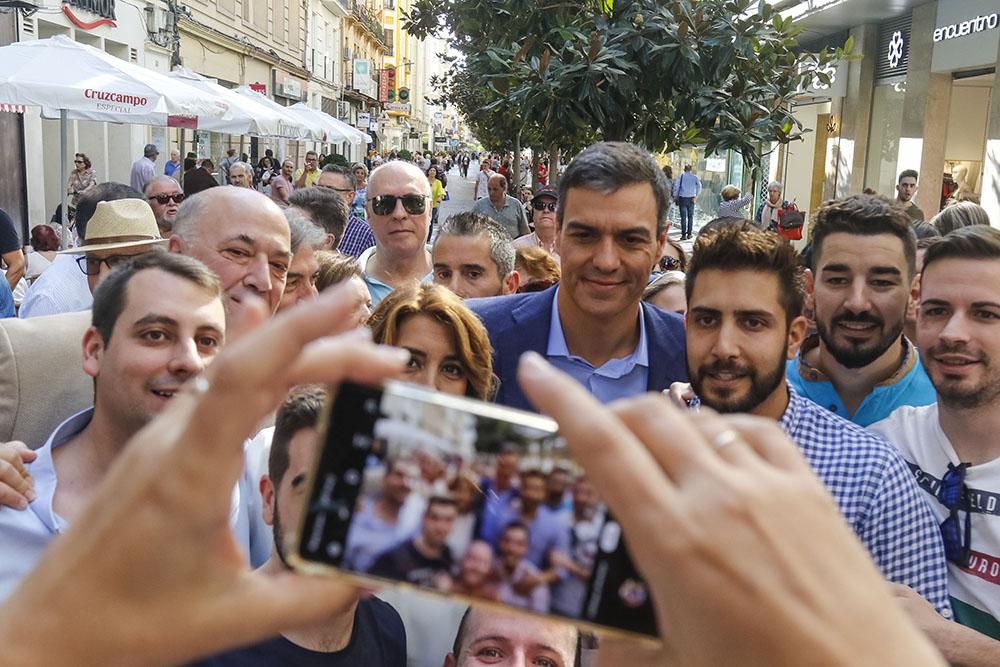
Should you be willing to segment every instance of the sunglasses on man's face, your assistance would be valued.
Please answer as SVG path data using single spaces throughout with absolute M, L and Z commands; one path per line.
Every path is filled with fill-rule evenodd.
M 661 270 L 666 271 L 680 270 L 681 264 L 679 259 L 669 256 L 663 256 L 659 263 Z
M 551 212 L 555 212 L 557 208 L 557 202 L 533 202 L 532 206 L 536 211 L 540 211 L 547 210 Z
M 156 200 L 160 205 L 164 206 L 168 204 L 171 200 L 178 204 L 179 204 L 185 199 L 186 195 L 182 193 L 177 193 L 173 194 L 162 194 L 149 197 L 149 201 Z
M 420 214 L 425 212 L 427 196 L 415 194 L 401 195 L 403 196 L 389 195 L 380 195 L 370 199 L 373 212 L 377 215 L 390 215 L 395 211 L 398 201 L 402 202 L 404 210 L 410 214 Z

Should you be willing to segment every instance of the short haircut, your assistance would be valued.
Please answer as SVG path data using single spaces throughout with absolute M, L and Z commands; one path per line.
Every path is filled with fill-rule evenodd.
M 146 144 L 144 147 L 144 157 L 150 157 L 159 154 L 159 151 L 155 144 Z
M 489 177 L 488 182 L 491 181 L 503 184 L 503 188 L 506 190 L 508 183 L 507 178 L 501 174 L 497 173 Z
M 231 164 L 229 168 L 229 172 L 231 173 L 233 169 L 241 169 L 245 171 L 247 175 L 252 176 L 254 172 L 252 167 L 248 163 L 241 161 L 236 161 Z
M 918 172 L 913 169 L 907 169 L 900 172 L 897 180 L 897 184 L 901 183 L 903 178 L 911 177 L 918 181 Z
M 530 468 L 519 472 L 519 478 L 522 480 L 529 478 L 535 478 L 540 479 L 544 482 L 546 479 L 546 474 L 539 469 L 535 468 Z
M 939 238 L 943 235 L 933 224 L 926 222 L 917 222 L 913 224 L 913 229 L 917 242 L 918 249 L 920 246 L 920 241 L 929 238 Z
M 750 222 L 741 227 L 728 226 L 711 233 L 698 236 L 686 275 L 685 293 L 689 306 L 699 273 L 709 269 L 728 271 L 746 270 L 776 275 L 779 291 L 779 302 L 785 312 L 787 329 L 793 319 L 802 314 L 805 292 L 804 270 L 800 264 L 795 250 L 787 240 L 775 234 L 760 229 Z
M 180 184 L 173 177 L 165 175 L 158 175 L 149 181 L 145 186 L 143 193 L 148 200 L 151 189 L 156 185 L 167 182 L 171 183 L 176 186 L 178 190 L 181 190 Z
M 343 200 L 337 192 L 324 187 L 308 187 L 295 189 L 289 196 L 289 205 L 304 210 L 314 223 L 320 226 L 339 241 L 342 237 L 347 223 L 348 213 L 347 207 Z
M 426 516 L 434 506 L 444 506 L 457 508 L 457 501 L 450 497 L 439 495 L 433 495 L 428 499 L 424 514 Z
M 990 220 L 987 211 L 978 204 L 968 201 L 964 201 L 947 206 L 929 221 L 941 235 L 946 235 L 955 230 L 964 227 L 978 225 L 990 226 Z
M 493 348 L 483 322 L 464 303 L 459 297 L 443 286 L 413 281 L 396 288 L 378 304 L 368 321 L 368 326 L 372 329 L 374 341 L 379 344 L 396 345 L 400 328 L 410 316 L 425 315 L 447 327 L 453 333 L 458 357 L 466 368 L 468 386 L 466 396 L 485 400 L 492 398 L 497 385 L 497 379 L 493 372 Z
M 845 198 L 824 202 L 817 212 L 815 221 L 811 230 L 813 251 L 811 268 L 816 272 L 822 253 L 822 246 L 827 237 L 836 233 L 844 233 L 859 236 L 873 236 L 886 234 L 894 236 L 902 241 L 904 254 L 910 278 L 915 274 L 916 254 L 916 238 L 910 221 L 903 209 L 881 196 L 865 195 L 854 195 Z
M 667 177 L 651 154 L 641 147 L 626 142 L 600 142 L 589 147 L 577 155 L 567 167 L 563 176 L 558 181 L 559 201 L 557 211 L 557 222 L 562 226 L 568 190 L 575 188 L 582 188 L 608 194 L 616 192 L 624 187 L 636 184 L 649 183 L 656 205 L 656 231 L 657 237 L 665 231 L 671 194 Z
M 280 485 L 290 465 L 289 445 L 294 436 L 302 429 L 315 427 L 327 399 L 327 392 L 324 387 L 317 385 L 302 385 L 292 389 L 288 396 L 277 412 L 273 437 L 268 459 L 268 475 L 275 488 Z
M 132 279 L 142 271 L 156 269 L 186 280 L 201 288 L 217 298 L 221 298 L 222 288 L 218 276 L 199 261 L 190 257 L 160 250 L 136 255 L 134 259 L 113 269 L 94 292 L 91 323 L 102 337 L 105 347 L 109 345 L 114 327 L 126 304 L 127 288 Z
M 310 155 L 314 157 L 318 157 L 318 155 L 316 151 L 312 150 L 308 150 L 305 154 L 305 156 L 307 159 Z
M 291 253 L 295 253 L 304 246 L 311 246 L 314 250 L 322 247 L 327 239 L 326 233 L 301 212 L 290 208 L 284 210 L 283 213 L 289 225 Z
M 685 286 L 686 280 L 686 274 L 681 271 L 666 271 L 651 281 L 643 291 L 641 299 L 648 302 L 658 294 L 667 288 L 676 285 Z
M 452 655 L 455 657 L 456 664 L 459 659 L 463 641 L 466 633 L 469 619 L 473 611 L 473 607 L 468 607 L 465 611 L 460 621 L 452 647 Z M 583 635 L 577 629 L 577 645 L 575 654 L 573 667 L 581 667 L 581 641 L 586 637 L 588 645 L 593 643 L 593 635 Z M 477 613 L 492 613 L 488 610 L 479 608 Z M 534 619 L 530 619 L 525 618 L 525 622 L 542 622 Z
M 550 253 L 541 247 L 530 247 L 516 249 L 515 268 L 526 275 L 521 277 L 523 283 L 529 276 L 555 283 L 560 281 L 561 275 L 560 265 Z
M 77 205 L 74 224 L 81 241 L 86 239 L 86 228 L 90 220 L 96 211 L 97 203 L 125 199 L 137 199 L 146 201 L 145 196 L 137 190 L 126 184 L 115 182 L 105 182 L 90 188 L 81 195 Z
M 321 292 L 328 288 L 355 277 L 363 278 L 363 273 L 356 259 L 350 255 L 346 255 L 337 251 L 323 250 L 316 252 L 315 257 L 319 265 L 316 283 L 317 290 Z
M 506 524 L 501 531 L 501 538 L 511 530 L 522 530 L 530 540 L 530 530 L 527 524 L 519 520 L 515 520 Z M 544 481 L 544 476 L 542 473 L 541 477 Z
M 958 229 L 946 235 L 928 247 L 924 256 L 923 275 L 926 275 L 927 268 L 935 262 L 947 259 L 1000 260 L 1000 229 L 979 225 L 975 225 Z
M 775 180 L 771 180 L 767 185 L 766 190 L 778 189 L 779 191 L 783 191 L 783 186 L 781 182 Z
M 469 211 L 465 211 L 449 216 L 440 227 L 435 244 L 444 236 L 457 236 L 474 237 L 485 236 L 489 238 L 490 256 L 496 266 L 501 277 L 506 277 L 515 270 L 516 252 L 511 239 L 506 229 L 487 216 Z
M 736 199 L 740 196 L 740 189 L 734 185 L 729 185 L 724 186 L 720 193 L 723 200 L 728 201 Z
M 55 251 L 59 249 L 60 241 L 53 227 L 47 224 L 40 224 L 32 228 L 30 234 L 30 244 L 33 249 L 38 252 L 45 251 Z
M 324 166 L 321 170 L 321 173 L 330 173 L 339 174 L 348 177 L 352 177 L 353 175 L 351 170 L 344 166 L 338 164 L 330 163 Z

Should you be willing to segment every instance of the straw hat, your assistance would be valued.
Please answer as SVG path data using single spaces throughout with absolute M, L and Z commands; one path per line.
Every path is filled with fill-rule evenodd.
M 79 254 L 91 251 L 123 248 L 164 243 L 166 239 L 161 238 L 155 218 L 151 208 L 145 201 L 137 199 L 119 199 L 121 200 L 99 202 L 93 215 L 87 225 L 87 231 L 83 245 L 61 252 L 67 254 Z

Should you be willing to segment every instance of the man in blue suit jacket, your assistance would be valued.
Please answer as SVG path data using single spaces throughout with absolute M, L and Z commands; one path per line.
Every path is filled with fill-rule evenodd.
M 513 407 L 532 410 L 516 381 L 516 369 L 521 354 L 531 349 L 582 383 L 602 402 L 668 388 L 671 383 L 687 379 L 683 319 L 640 301 L 651 270 L 661 256 L 666 237 L 666 216 L 670 193 L 665 176 L 653 157 L 642 148 L 626 143 L 609 142 L 592 145 L 574 159 L 559 182 L 557 217 L 562 275 L 560 284 L 544 292 L 467 301 L 487 327 L 494 350 L 494 371 L 501 380 L 496 402 Z

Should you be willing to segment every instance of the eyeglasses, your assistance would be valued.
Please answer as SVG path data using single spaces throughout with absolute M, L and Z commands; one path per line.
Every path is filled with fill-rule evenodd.
M 321 185 L 317 184 L 316 188 L 317 187 L 334 191 L 340 193 L 353 193 L 357 191 L 353 188 L 338 188 L 327 185 Z
M 680 270 L 681 266 L 681 263 L 679 259 L 669 256 L 665 256 L 660 259 L 659 265 L 662 271 L 667 271 Z
M 966 471 L 970 464 L 963 463 L 956 466 L 950 463 L 936 494 L 939 501 L 949 511 L 949 515 L 940 525 L 946 557 L 950 561 L 964 567 L 968 566 L 971 553 L 971 519 L 967 499 L 967 488 L 964 482 Z M 965 511 L 964 522 L 959 517 L 959 511 Z
M 536 281 L 532 281 L 525 284 L 518 288 L 517 293 L 527 293 L 543 291 L 555 285 L 559 281 L 551 280 L 538 280 Z
M 427 196 L 415 194 L 401 195 L 403 196 L 389 195 L 381 195 L 371 198 L 372 208 L 373 212 L 378 215 L 389 215 L 396 209 L 397 201 L 401 201 L 406 212 L 410 214 L 420 214 L 425 212 Z
M 83 273 L 88 276 L 100 274 L 101 265 L 105 264 L 111 269 L 135 259 L 136 255 L 113 255 L 105 257 L 93 257 L 85 254 L 75 258 L 75 260 Z
M 162 194 L 149 197 L 149 201 L 156 200 L 161 205 L 167 205 L 171 200 L 179 204 L 185 200 L 186 195 L 182 193 L 177 193 L 173 194 Z
M 532 206 L 536 211 L 540 211 L 547 210 L 551 212 L 555 212 L 557 208 L 557 202 L 550 202 L 546 203 L 540 202 L 533 202 Z
M 83 164 L 84 162 L 83 160 L 77 159 L 73 161 L 75 162 L 73 163 L 78 164 Z

